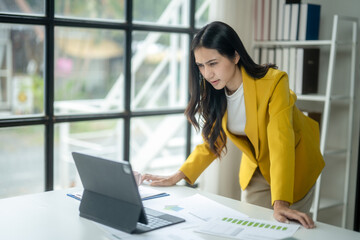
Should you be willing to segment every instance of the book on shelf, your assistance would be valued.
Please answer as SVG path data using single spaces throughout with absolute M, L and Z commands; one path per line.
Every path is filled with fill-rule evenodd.
M 269 62 L 268 57 L 268 48 L 261 48 L 260 53 L 260 64 L 265 64 Z
M 313 40 L 318 39 L 320 14 L 320 5 L 315 4 L 301 3 L 301 0 L 256 0 L 255 3 L 255 40 L 263 41 L 272 40 L 287 40 L 291 41 L 302 40 Z M 254 53 L 254 61 L 259 64 L 271 63 L 275 63 L 279 69 L 286 72 L 289 78 L 289 87 L 298 94 L 303 94 L 316 93 L 318 87 L 319 61 L 319 49 L 307 49 L 292 47 L 278 47 L 274 48 L 262 47 L 256 47 Z
M 322 114 L 321 112 L 307 111 L 303 111 L 304 114 L 314 120 L 319 124 L 319 128 L 321 131 L 321 122 Z
M 295 88 L 294 92 L 297 94 L 302 94 L 302 86 L 303 70 L 302 72 L 303 67 L 304 49 L 302 48 L 297 48 L 296 51 L 296 73 Z
M 319 66 L 320 48 L 298 48 L 297 51 L 296 63 L 296 67 L 295 94 L 304 94 L 317 93 L 318 89 Z
M 275 63 L 275 49 L 271 48 L 269 49 L 268 50 L 268 63 Z
M 255 40 L 260 41 L 266 41 L 270 40 L 271 18 L 272 12 L 271 5 L 272 0 L 256 0 L 255 1 L 254 21 L 255 25 L 255 32 L 254 36 Z
M 266 41 L 270 40 L 270 32 L 271 10 L 271 0 L 263 0 L 263 23 L 262 21 L 263 26 L 263 30 L 262 39 L 260 40 Z
M 275 41 L 277 40 L 277 34 L 278 22 L 277 24 L 278 16 L 278 6 L 279 0 L 271 0 L 271 7 L 270 24 L 270 39 L 268 40 Z
M 300 8 L 300 4 L 298 3 L 292 3 L 291 6 L 291 22 L 290 31 L 290 35 L 289 39 L 294 41 L 297 40 L 298 40 L 298 36 L 299 22 Z
M 275 64 L 279 67 L 277 68 L 281 70 L 282 68 L 283 70 L 282 59 L 282 48 L 276 48 L 275 51 Z
M 256 64 L 260 64 L 260 48 L 255 48 L 254 51 L 254 55 L 253 60 Z
M 284 10 L 283 14 L 284 14 L 283 18 L 284 24 L 283 29 L 283 33 L 282 40 L 290 40 L 290 36 L 291 18 L 291 4 L 285 4 L 284 6 Z
M 318 122 L 319 126 L 320 130 L 321 128 L 321 119 L 322 115 L 321 112 L 308 112 L 308 116 L 314 120 Z
M 300 9 L 299 28 L 299 40 L 318 40 L 319 38 L 320 15 L 321 7 L 321 5 L 305 3 L 300 5 Z
M 278 5 L 278 12 L 277 29 L 277 40 L 281 40 L 283 39 L 284 23 L 284 12 L 285 0 L 279 0 Z
M 282 69 L 280 70 L 286 71 L 284 72 L 289 73 L 289 48 L 283 48 L 282 51 Z
M 290 49 L 289 47 L 289 70 L 288 74 L 289 82 L 289 88 L 294 91 L 295 91 L 296 77 L 296 49 L 295 47 L 291 47 Z
M 263 39 L 263 35 L 262 37 L 263 31 L 263 26 L 264 14 L 263 10 L 264 0 L 255 0 L 255 10 L 254 14 L 255 20 L 255 32 L 254 36 L 255 40 L 260 41 Z
M 297 40 L 298 38 L 299 21 L 300 9 L 301 0 L 287 0 L 285 1 L 284 12 L 284 33 L 283 40 Z
M 292 41 L 299 40 L 317 40 L 319 35 L 320 15 L 321 6 L 317 4 L 306 3 L 302 3 L 301 0 L 255 0 L 255 10 L 254 14 L 255 18 L 255 40 L 259 41 L 292 40 Z

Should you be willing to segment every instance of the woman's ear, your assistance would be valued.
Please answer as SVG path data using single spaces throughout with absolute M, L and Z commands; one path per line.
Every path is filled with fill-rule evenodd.
M 235 52 L 234 63 L 237 65 L 240 59 L 240 56 L 236 50 Z

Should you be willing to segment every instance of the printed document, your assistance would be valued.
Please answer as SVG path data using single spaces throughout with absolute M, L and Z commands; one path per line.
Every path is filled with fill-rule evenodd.
M 160 201 L 156 201 L 144 202 L 145 206 L 160 211 L 173 215 L 186 219 L 186 222 L 181 225 L 185 228 L 188 228 L 201 225 L 205 222 L 208 222 L 215 219 L 220 215 L 225 214 L 231 216 L 235 216 L 248 217 L 248 216 L 240 212 L 216 202 L 199 194 L 197 194 L 181 199 L 164 199 Z
M 244 218 L 240 216 L 236 217 L 228 217 L 224 214 L 222 214 L 223 217 L 218 218 L 202 225 L 199 229 L 195 230 L 197 232 L 220 236 L 223 237 L 238 239 L 260 240 L 269 239 L 281 239 L 290 237 L 298 230 L 299 226 L 298 224 L 288 224 L 282 223 L 275 221 L 269 221 L 258 219 L 248 218 Z

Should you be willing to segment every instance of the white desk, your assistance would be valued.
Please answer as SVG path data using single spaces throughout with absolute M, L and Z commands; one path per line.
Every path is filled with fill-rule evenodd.
M 0 239 L 22 240 L 26 239 L 47 240 L 92 240 L 90 239 L 103 240 L 108 239 L 106 233 L 93 222 L 83 218 L 79 217 L 79 201 L 65 195 L 67 193 L 77 191 L 71 188 L 70 190 L 62 190 L 43 193 L 10 198 L 0 200 Z M 249 217 L 273 221 L 271 210 L 248 204 L 208 193 L 201 192 L 191 188 L 179 186 L 162 188 L 166 192 L 170 193 L 169 198 L 182 198 L 198 193 L 227 206 L 240 211 L 250 216 Z M 317 228 L 309 230 L 301 228 L 294 234 L 294 239 L 304 239 L 329 240 L 333 239 L 350 240 L 360 239 L 360 233 L 317 222 Z M 199 237 L 205 239 L 222 239 L 218 237 L 194 233 Z M 155 199 L 147 201 L 157 201 Z

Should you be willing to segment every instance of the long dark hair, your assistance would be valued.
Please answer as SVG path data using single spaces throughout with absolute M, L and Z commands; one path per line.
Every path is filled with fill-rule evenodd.
M 196 35 L 193 40 L 191 45 L 190 62 L 190 80 L 189 84 L 190 92 L 190 100 L 186 109 L 185 114 L 190 123 L 198 130 L 202 126 L 202 133 L 204 140 L 208 143 L 211 151 L 221 158 L 221 153 L 226 146 L 226 136 L 222 126 L 222 119 L 227 108 L 227 101 L 224 90 L 225 89 L 217 90 L 203 78 L 195 61 L 194 51 L 201 47 L 217 50 L 221 55 L 230 59 L 234 59 L 236 51 L 239 55 L 240 59 L 237 64 L 240 70 L 242 65 L 246 72 L 255 79 L 262 78 L 267 72 L 270 67 L 276 67 L 274 64 L 260 65 L 254 62 L 247 52 L 242 42 L 236 32 L 228 25 L 222 22 L 216 21 L 203 27 Z M 197 119 L 196 114 L 199 114 L 200 120 Z

